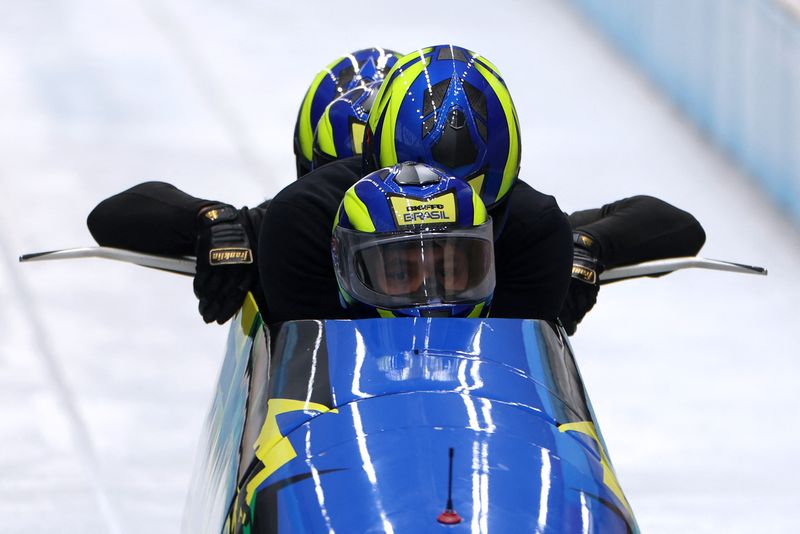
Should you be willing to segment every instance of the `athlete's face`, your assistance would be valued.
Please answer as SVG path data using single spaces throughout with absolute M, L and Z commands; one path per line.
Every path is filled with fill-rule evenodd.
M 384 293 L 392 296 L 423 295 L 438 287 L 444 290 L 444 294 L 454 294 L 466 289 L 469 282 L 469 264 L 466 252 L 452 243 L 448 243 L 443 246 L 437 246 L 421 248 L 393 248 L 385 251 L 383 258 L 384 262 L 384 280 L 378 280 Z

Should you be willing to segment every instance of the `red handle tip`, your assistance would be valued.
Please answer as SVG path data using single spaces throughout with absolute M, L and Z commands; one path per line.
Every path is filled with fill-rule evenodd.
M 446 510 L 437 517 L 437 522 L 444 524 L 457 524 L 462 521 L 461 517 L 453 510 Z

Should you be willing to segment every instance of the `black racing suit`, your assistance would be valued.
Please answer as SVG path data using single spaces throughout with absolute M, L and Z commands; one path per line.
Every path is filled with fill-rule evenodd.
M 360 159 L 356 156 L 323 166 L 286 187 L 274 198 L 247 212 L 251 225 L 258 230 L 257 256 L 262 291 L 254 290 L 268 324 L 299 319 L 328 319 L 349 318 L 347 311 L 341 306 L 330 253 L 330 238 L 336 211 L 346 189 L 361 177 Z M 495 244 L 497 285 L 489 316 L 556 320 L 569 287 L 572 258 L 571 226 L 553 197 L 541 194 L 519 179 L 508 199 L 508 205 L 489 213 L 503 228 Z M 88 220 L 89 229 L 99 244 L 167 255 L 189 255 L 194 253 L 197 211 L 216 202 L 192 197 L 165 183 L 148 181 L 101 202 L 91 213 Z M 569 217 L 573 225 L 597 239 L 605 267 L 663 258 L 697 254 L 704 241 L 703 229 L 691 215 L 655 198 L 640 196 L 622 200 L 597 209 L 578 212 Z
M 334 218 L 345 191 L 361 177 L 361 161 L 356 157 L 337 161 L 319 168 L 285 188 L 271 202 L 262 222 L 259 235 L 260 277 L 268 306 L 270 323 L 294 319 L 331 318 L 348 318 L 348 312 L 341 306 L 330 250 Z M 504 224 L 497 219 L 507 219 L 495 244 L 496 286 L 490 314 L 494 317 L 522 317 L 554 320 L 557 316 L 569 285 L 572 251 L 571 233 L 568 221 L 552 197 L 541 194 L 519 180 L 510 196 L 508 208 L 490 211 L 497 224 Z

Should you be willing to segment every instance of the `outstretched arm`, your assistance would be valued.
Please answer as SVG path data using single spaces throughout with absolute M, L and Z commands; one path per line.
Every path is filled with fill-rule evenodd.
M 614 202 L 597 209 L 579 211 L 569 215 L 575 247 L 571 281 L 568 294 L 559 316 L 568 334 L 572 335 L 585 315 L 595 304 L 599 288 L 598 274 L 604 269 L 623 265 L 676 257 L 695 256 L 705 243 L 705 233 L 701 225 L 691 214 L 654 197 L 646 196 L 636 196 Z
M 197 236 L 196 223 L 197 215 L 202 208 L 219 203 L 215 201 L 196 198 L 189 195 L 169 184 L 162 182 L 145 182 L 108 198 L 99 203 L 88 216 L 87 225 L 94 239 L 101 245 L 163 255 L 194 255 Z
M 701 225 L 691 214 L 655 197 L 641 195 L 619 200 L 597 209 L 578 211 L 568 216 L 573 230 L 590 236 L 597 246 L 597 258 L 605 268 L 666 258 L 692 256 L 697 254 L 705 242 L 705 233 Z
M 195 198 L 165 182 L 145 182 L 102 201 L 90 214 L 86 222 L 95 240 L 101 245 L 148 253 L 174 256 L 195 255 L 197 259 L 194 289 L 199 302 L 199 310 L 205 321 L 223 323 L 229 319 L 240 306 L 247 292 L 251 290 L 261 303 L 261 298 L 255 254 L 257 247 L 257 232 L 268 201 L 253 209 L 234 207 L 217 201 Z

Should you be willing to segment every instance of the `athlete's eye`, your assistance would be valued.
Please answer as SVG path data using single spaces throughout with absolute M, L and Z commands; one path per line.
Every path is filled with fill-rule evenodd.
M 406 271 L 400 270 L 395 271 L 391 271 L 387 272 L 387 280 L 394 282 L 403 282 L 408 279 L 408 275 Z

